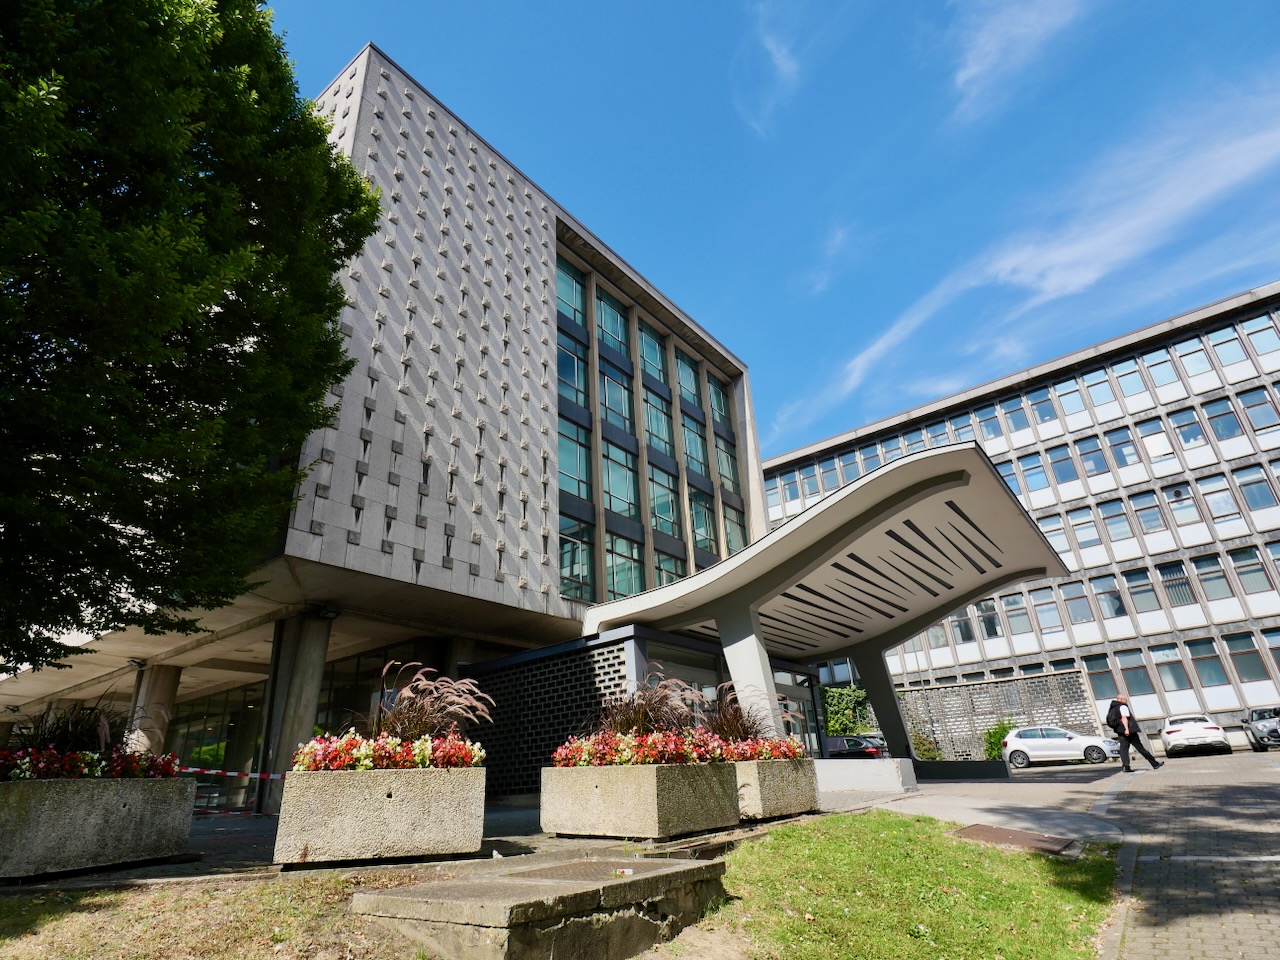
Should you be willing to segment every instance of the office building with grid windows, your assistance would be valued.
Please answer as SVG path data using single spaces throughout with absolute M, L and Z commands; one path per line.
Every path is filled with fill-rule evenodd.
M 1271 284 L 770 460 L 764 465 L 769 526 L 777 527 L 839 488 L 910 453 L 961 442 L 978 442 L 1070 570 L 1068 576 L 1034 581 L 970 603 L 887 653 L 888 668 L 900 688 L 925 687 L 1074 670 L 1083 671 L 1101 716 L 1116 693 L 1125 693 L 1150 731 L 1163 716 L 1204 712 L 1237 729 L 1245 707 L 1280 703 L 1280 283 Z M 823 682 L 848 682 L 852 673 L 848 660 L 833 660 L 822 666 Z

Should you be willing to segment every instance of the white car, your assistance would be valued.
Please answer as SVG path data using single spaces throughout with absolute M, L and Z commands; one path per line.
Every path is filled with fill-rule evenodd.
M 1160 731 L 1160 737 L 1167 755 L 1171 756 L 1195 747 L 1231 751 L 1231 747 L 1224 729 L 1211 721 L 1208 716 L 1195 714 L 1171 717 L 1165 720 Z
M 1119 741 L 1096 736 L 1080 734 L 1073 731 L 1053 726 L 1029 726 L 1010 730 L 1003 741 L 1003 757 L 1006 763 L 1015 768 L 1024 768 L 1033 763 L 1063 761 L 1086 761 L 1090 763 L 1101 763 L 1119 757 Z

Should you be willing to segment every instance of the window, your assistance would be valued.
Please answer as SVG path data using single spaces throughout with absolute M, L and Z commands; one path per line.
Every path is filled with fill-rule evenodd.
M 1064 445 L 1051 448 L 1046 451 L 1055 480 L 1058 484 L 1078 480 L 1078 473 L 1074 462 L 1071 457 L 1068 446 Z
M 970 415 L 966 413 L 951 418 L 951 426 L 957 442 L 973 441 L 975 437 Z
M 1155 692 L 1147 667 L 1140 650 L 1117 651 L 1116 658 L 1127 690 L 1130 695 L 1140 695 L 1151 694 Z
M 891 462 L 901 457 L 903 454 L 900 437 L 892 437 L 884 439 L 881 445 L 885 463 Z
M 1156 665 L 1156 672 L 1160 677 L 1160 683 L 1170 694 L 1176 690 L 1192 690 L 1192 682 L 1188 676 L 1176 644 L 1162 644 L 1151 648 L 1151 658 Z
M 580 406 L 585 407 L 589 404 L 588 384 L 587 347 L 562 332 L 558 334 L 558 350 L 557 361 L 559 394 Z
M 687 574 L 686 560 L 659 552 L 655 552 L 654 582 L 657 587 L 683 579 Z
M 714 440 L 719 478 L 722 485 L 735 494 L 741 494 L 741 488 L 735 444 L 716 433 Z
M 1039 675 L 1046 672 L 1045 664 L 1041 663 L 1028 663 L 1020 667 L 1020 673 L 1023 675 Z
M 906 432 L 903 437 L 907 453 L 914 453 L 925 449 L 925 442 L 923 430 L 915 430 Z
M 1255 594 L 1272 590 L 1272 585 L 1268 578 L 1257 549 L 1252 546 L 1229 551 L 1228 556 L 1243 590 L 1247 594 Z
M 1042 635 L 1062 632 L 1064 629 L 1060 614 L 1051 588 L 1041 588 L 1031 592 L 1031 599 L 1039 627 L 1039 631 Z
M 561 490 L 585 500 L 592 500 L 591 476 L 590 431 L 561 418 L 559 422 L 558 455 L 559 485 Z
M 1084 402 L 1076 382 L 1072 380 L 1055 385 L 1053 389 L 1062 412 L 1068 415 L 1084 411 Z
M 1136 424 L 1136 428 L 1148 458 L 1154 465 L 1174 457 L 1174 452 L 1163 422 L 1160 418 L 1153 418 Z
M 1003 401 L 1000 406 L 1010 431 L 1014 432 L 1029 429 L 1030 423 L 1023 404 L 1023 398 L 1015 397 Z
M 646 388 L 644 392 L 644 400 L 647 440 L 649 445 L 660 452 L 670 456 L 675 455 L 671 405 L 666 399 Z
M 1223 398 L 1205 404 L 1203 408 L 1206 414 L 1212 432 L 1219 441 L 1227 440 L 1242 435 L 1244 431 L 1234 410 L 1229 399 Z
M 929 649 L 946 649 L 949 645 L 945 628 L 939 623 L 928 628 L 927 635 L 926 633 Z
M 1136 612 L 1141 613 L 1156 611 L 1160 609 L 1160 604 L 1151 580 L 1150 574 L 1144 570 L 1124 572 L 1123 576 Z
M 1007 461 L 996 465 L 997 470 L 1011 492 L 1015 495 L 1019 495 L 1021 491 L 1013 464 Z
M 779 478 L 776 476 L 766 478 L 765 483 L 766 505 L 771 508 L 780 506 L 781 498 Z
M 680 350 L 676 349 L 676 360 L 678 384 L 680 396 L 694 406 L 701 407 L 698 370 L 697 362 Z
M 856 452 L 849 451 L 840 455 L 838 459 L 843 483 L 847 484 L 857 479 L 860 474 L 857 463 Z
M 950 617 L 951 632 L 956 644 L 960 645 L 975 642 L 976 636 L 967 609 L 963 609 Z
M 571 264 L 561 258 L 557 258 L 557 308 L 560 316 L 586 330 L 584 308 L 584 275 Z
M 635 434 L 632 407 L 632 377 L 601 357 L 600 362 L 600 399 L 602 419 L 613 424 L 630 433 Z
M 1118 499 L 1098 504 L 1098 510 L 1103 519 L 1103 523 L 1107 531 L 1108 538 L 1113 542 L 1117 542 L 1132 538 L 1134 534 L 1127 515 L 1123 501 Z
M 1087 673 L 1094 699 L 1103 700 L 1114 698 L 1119 692 L 1109 665 L 1109 658 L 1104 653 L 1082 657 L 1083 664 Z
M 1167 349 L 1160 349 L 1144 355 L 1143 362 L 1153 383 L 1158 386 L 1174 383 L 1178 380 L 1178 375 Z
M 1207 687 L 1228 685 L 1229 681 L 1222 663 L 1216 652 L 1213 640 L 1208 638 L 1186 641 L 1186 647 L 1194 669 L 1202 687 Z
M 1265 545 L 1274 567 L 1280 568 L 1280 543 L 1274 542 Z
M 798 475 L 795 471 L 789 471 L 781 475 L 785 500 L 789 503 L 799 501 L 801 498 Z
M 1183 483 L 1164 488 L 1163 493 L 1172 515 L 1175 524 L 1181 526 L 1200 522 L 1202 518 L 1194 499 L 1191 495 L 1189 484 Z
M 1277 501 L 1262 466 L 1250 466 L 1234 470 L 1232 474 L 1250 510 L 1266 509 L 1277 506 Z
M 1247 359 L 1247 356 L 1233 326 L 1209 333 L 1208 340 L 1220 364 L 1227 366 Z
M 1003 633 L 1002 627 L 994 598 L 977 602 L 974 606 L 980 631 L 983 639 L 992 639 L 1002 637 Z
M 1184 409 L 1170 414 L 1169 419 L 1174 428 L 1175 433 L 1183 449 L 1189 450 L 1205 445 L 1207 441 L 1202 427 L 1194 410 Z
M 1001 603 L 1012 634 L 1023 634 L 1033 632 L 1024 596 L 1019 595 L 1008 595 L 1001 598 Z
M 1066 604 L 1069 620 L 1074 624 L 1093 622 L 1095 618 L 1084 589 L 1083 582 L 1069 582 L 1061 585 L 1060 589 Z
M 1105 370 L 1097 370 L 1085 375 L 1083 379 L 1091 401 L 1095 407 L 1114 402 L 1115 396 L 1109 379 Z
M 687 468 L 706 477 L 710 475 L 707 444 L 706 440 L 705 427 L 685 412 L 682 416 L 682 434 L 686 458 Z
M 1240 514 L 1239 508 L 1229 487 L 1225 475 L 1219 474 L 1200 478 L 1195 482 L 1214 521 L 1223 521 L 1238 518 Z
M 748 543 L 745 512 L 725 504 L 724 509 L 724 519 L 726 539 L 728 554 L 732 555 L 746 547 Z
M 1091 578 L 1090 583 L 1104 620 L 1126 616 L 1127 612 L 1119 590 L 1117 578 L 1112 575 Z
M 1115 364 L 1112 369 L 1122 394 L 1127 397 L 1136 395 L 1143 392 L 1147 389 L 1136 360 L 1132 359 Z
M 1060 516 L 1047 516 L 1040 518 L 1037 522 L 1046 539 L 1054 550 L 1059 553 L 1066 553 L 1070 551 L 1070 545 L 1065 533 L 1063 521 Z
M 1041 424 L 1056 421 L 1058 417 L 1057 409 L 1047 387 L 1029 392 L 1028 397 L 1036 424 Z
M 608 599 L 612 600 L 634 595 L 644 591 L 643 548 L 641 544 L 613 534 L 607 534 L 605 560 Z
M 1153 533 L 1166 530 L 1167 525 L 1157 501 L 1156 493 L 1151 492 L 1134 495 L 1131 499 L 1139 525 L 1144 533 Z
M 1232 598 L 1234 595 L 1222 565 L 1221 559 L 1215 556 L 1193 558 L 1192 564 L 1206 599 L 1211 601 Z
M 1197 600 L 1191 587 L 1182 560 L 1156 566 L 1157 572 L 1164 587 L 1171 606 L 1185 606 L 1195 604 Z
M 691 523 L 695 547 L 719 557 L 718 537 L 713 497 L 700 490 L 690 489 L 689 494 Z
M 1128 428 L 1120 428 L 1106 433 L 1105 438 L 1117 467 L 1124 467 L 1142 462 L 1140 458 Z
M 600 341 L 623 355 L 629 355 L 629 342 L 626 306 L 605 291 L 599 290 L 597 294 L 597 324 Z
M 563 596 L 588 601 L 595 600 L 593 550 L 594 530 L 592 526 L 562 515 L 559 522 L 560 574 L 561 580 L 560 591 Z
M 1260 356 L 1280 349 L 1280 339 L 1277 335 L 1275 327 L 1271 323 L 1270 318 L 1265 315 L 1243 322 L 1241 326 L 1256 353 Z
M 1194 376 L 1212 371 L 1212 366 L 1203 348 L 1201 341 L 1196 338 L 1175 345 L 1174 350 L 1178 356 L 1184 370 L 1188 376 Z
M 820 490 L 816 465 L 811 464 L 801 468 L 800 472 L 801 482 L 806 498 L 810 500 L 815 499 L 819 496 Z
M 1229 634 L 1222 638 L 1229 655 L 1233 667 L 1240 681 L 1244 683 L 1269 680 L 1269 676 L 1254 639 L 1250 633 Z
M 1102 450 L 1100 440 L 1095 436 L 1083 438 L 1075 443 L 1086 476 L 1094 476 L 1108 472 L 1109 466 Z
M 1102 542 L 1093 517 L 1092 511 L 1087 507 L 1067 512 L 1067 516 L 1078 545 L 1082 548 L 1096 545 Z
M 677 538 L 682 537 L 682 529 L 679 503 L 678 482 L 676 477 L 650 464 L 648 470 L 651 522 L 653 529 Z
M 1039 454 L 1031 454 L 1019 458 L 1019 465 L 1022 470 L 1024 483 L 1028 492 L 1032 492 L 1045 489 L 1050 486 Z
M 1069 658 L 1064 658 L 1050 661 L 1050 668 L 1055 672 L 1060 672 L 1072 670 L 1076 668 L 1076 660 Z
M 1239 398 L 1247 418 L 1256 433 L 1260 435 L 1274 432 L 1280 425 L 1280 418 L 1268 391 L 1264 387 L 1241 392 Z
M 822 489 L 826 492 L 831 492 L 839 488 L 840 482 L 835 458 L 827 458 L 820 463 L 819 467 Z
M 728 427 L 732 426 L 728 389 L 726 385 L 713 376 L 708 376 L 707 381 L 712 417 L 714 421 Z
M 651 376 L 665 384 L 669 383 L 667 372 L 667 358 L 665 337 L 644 321 L 638 322 L 641 368 Z
M 1271 653 L 1272 657 L 1279 669 L 1280 667 L 1280 630 L 1271 629 L 1262 631 L 1263 636 L 1267 643 Z
M 606 440 L 602 445 L 602 482 L 605 508 L 623 517 L 640 520 L 638 466 L 636 456 Z
M 949 434 L 948 427 L 945 422 L 933 423 L 926 428 L 930 446 L 939 446 L 949 444 L 951 441 Z

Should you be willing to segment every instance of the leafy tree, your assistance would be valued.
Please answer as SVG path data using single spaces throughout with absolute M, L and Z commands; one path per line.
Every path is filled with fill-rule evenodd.
M 867 700 L 866 692 L 858 686 L 831 686 L 822 688 L 823 706 L 826 722 L 826 732 L 828 736 L 842 736 L 855 734 L 873 729 L 870 705 Z
M 1008 718 L 1003 718 L 992 727 L 986 730 L 983 735 L 984 751 L 984 757 L 989 760 L 1001 760 L 1003 755 L 1003 742 L 1008 732 L 1018 726 L 1017 722 Z
M 279 535 L 298 481 L 297 452 L 306 435 L 329 421 L 324 391 L 350 370 L 335 323 L 344 299 L 334 273 L 371 234 L 378 216 L 377 197 L 327 142 L 325 124 L 300 97 L 282 44 L 254 0 L 22 0 L 0 7 L 0 362 L 0 669 L 46 665 L 72 652 L 56 639 L 70 631 L 97 633 L 136 624 L 151 632 L 195 630 L 193 610 L 225 604 L 247 588 L 246 578 Z

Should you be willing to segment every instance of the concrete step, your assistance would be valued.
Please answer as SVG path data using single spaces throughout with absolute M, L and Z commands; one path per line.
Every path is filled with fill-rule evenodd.
M 353 899 L 352 912 L 379 918 L 440 956 L 465 960 L 549 960 L 554 957 L 589 957 L 601 960 L 624 960 L 674 937 L 681 929 L 697 921 L 711 903 L 723 898 L 724 861 L 609 857 L 576 859 L 506 868 L 382 891 L 357 893 Z

